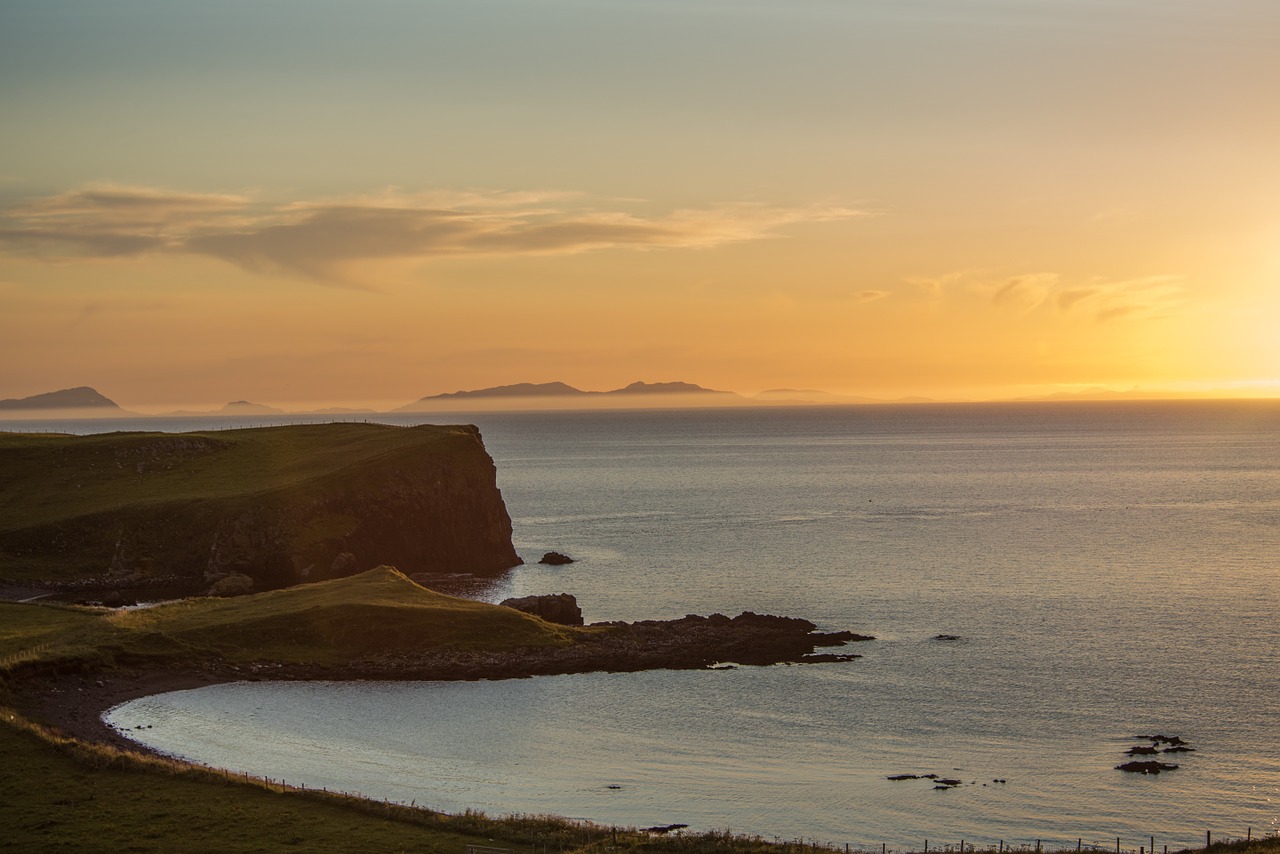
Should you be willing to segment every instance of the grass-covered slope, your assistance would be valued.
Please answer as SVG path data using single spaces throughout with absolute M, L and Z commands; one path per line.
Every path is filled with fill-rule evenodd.
M 0 602 L 0 672 L 37 663 L 55 668 L 105 665 L 118 658 L 161 666 L 180 666 L 210 662 L 333 665 L 373 656 L 430 649 L 503 650 L 516 647 L 561 645 L 585 630 L 554 625 L 512 609 L 448 596 L 423 588 L 391 567 L 380 567 L 355 576 L 230 599 L 198 598 L 132 611 L 107 611 Z
M 498 572 L 519 562 L 510 543 L 510 521 L 496 486 L 496 471 L 474 427 L 399 427 L 360 423 L 335 423 L 181 434 L 119 433 L 82 436 L 0 433 L 0 577 L 14 580 L 91 578 L 111 574 L 120 579 L 177 575 L 191 578 L 194 584 L 234 571 L 251 576 L 259 589 L 330 577 L 389 563 L 411 571 Z

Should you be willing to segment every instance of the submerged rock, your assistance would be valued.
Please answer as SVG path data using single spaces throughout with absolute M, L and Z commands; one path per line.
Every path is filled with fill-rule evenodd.
M 1165 771 L 1176 770 L 1179 766 L 1175 764 L 1164 763 L 1152 760 L 1146 761 L 1131 761 L 1115 766 L 1115 769 L 1133 773 L 1150 774 L 1158 774 Z

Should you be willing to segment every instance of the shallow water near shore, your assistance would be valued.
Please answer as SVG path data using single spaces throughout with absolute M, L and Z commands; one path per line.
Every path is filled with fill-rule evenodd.
M 478 422 L 496 462 L 520 552 L 529 561 L 554 548 L 580 560 L 565 567 L 528 566 L 474 592 L 486 598 L 564 591 L 577 595 L 588 620 L 678 617 L 686 613 L 770 611 L 877 636 L 857 662 L 719 671 L 600 674 L 475 683 L 237 684 L 144 698 L 113 710 L 110 719 L 153 747 L 214 765 L 443 809 L 557 813 L 617 824 L 674 824 L 866 846 L 1045 841 L 1174 845 L 1280 829 L 1280 407 L 1275 403 L 1023 404 L 681 412 L 480 414 L 435 420 Z M 1180 734 L 1197 752 L 1161 757 L 1182 767 L 1154 778 L 1114 771 L 1137 734 Z M 889 782 L 887 775 L 932 772 L 963 781 L 947 792 L 921 780 Z

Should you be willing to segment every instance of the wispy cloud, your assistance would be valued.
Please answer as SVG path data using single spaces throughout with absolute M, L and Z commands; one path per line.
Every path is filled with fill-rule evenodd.
M 1182 276 L 1161 275 L 1115 281 L 1095 280 L 1083 285 L 1062 290 L 1055 296 L 1059 308 L 1067 312 L 1088 312 L 1099 322 L 1106 322 L 1122 318 L 1153 318 L 1169 315 L 1182 302 L 1185 290 L 1185 280 Z
M 890 291 L 869 289 L 856 292 L 854 295 L 854 301 L 861 303 L 870 302 L 885 298 L 890 295 Z
M 1126 318 L 1155 318 L 1172 314 L 1183 301 L 1186 288 L 1185 278 L 1177 275 L 1159 275 L 1120 280 L 1113 280 L 1096 277 L 1073 282 L 1056 273 L 1046 272 L 1018 274 L 999 281 L 979 271 L 959 271 L 936 277 L 908 279 L 908 282 L 923 288 L 933 302 L 957 298 L 985 298 L 993 308 L 1025 315 L 1048 309 L 1056 309 L 1060 314 L 1090 317 L 1100 323 Z
M 993 305 L 1011 308 L 1023 313 L 1032 311 L 1044 302 L 1059 280 L 1059 275 L 1051 273 L 1037 273 L 1014 276 L 996 288 L 991 298 Z
M 778 236 L 779 229 L 792 224 L 845 219 L 865 214 L 844 207 L 784 207 L 750 203 L 725 204 L 653 215 L 593 208 L 582 195 L 562 192 L 448 192 L 408 194 L 393 189 L 374 195 L 269 205 L 244 195 L 183 193 L 114 185 L 97 185 L 0 210 L 0 249 L 9 253 L 52 258 L 112 258 L 163 252 L 211 256 L 252 271 L 291 273 L 322 281 L 343 281 L 349 264 L 370 260 L 525 254 L 569 254 L 605 249 L 701 248 Z

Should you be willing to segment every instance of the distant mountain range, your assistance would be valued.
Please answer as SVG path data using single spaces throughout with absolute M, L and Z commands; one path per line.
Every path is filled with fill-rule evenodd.
M 486 408 L 528 404 L 535 408 L 584 405 L 626 406 L 671 405 L 699 406 L 750 405 L 751 400 L 733 392 L 715 390 L 684 382 L 669 382 L 649 383 L 638 381 L 621 388 L 608 391 L 585 391 L 562 382 L 524 383 L 432 395 L 393 410 L 399 412 L 435 411 L 461 404 Z

